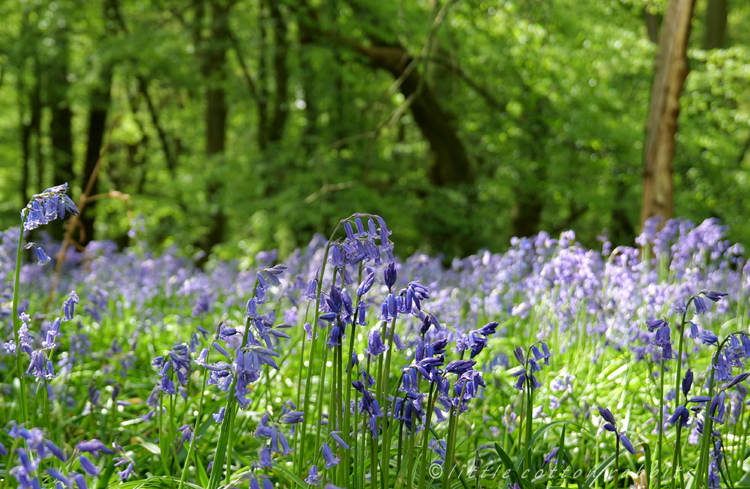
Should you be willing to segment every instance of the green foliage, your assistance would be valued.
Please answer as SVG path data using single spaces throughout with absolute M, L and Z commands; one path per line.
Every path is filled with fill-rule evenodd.
M 61 38 L 68 36 L 67 101 L 73 113 L 74 197 L 83 189 L 91 89 L 102 85 L 105 67 L 113 73 L 107 129 L 116 115 L 120 118 L 100 176 L 99 191 L 116 190 L 132 198 L 101 200 L 96 207 L 96 236 L 128 244 L 127 232 L 143 215 L 142 239 L 161 248 L 177 245 L 189 253 L 197 252 L 201 236 L 211 234 L 217 209 L 222 209 L 228 220 L 223 244 L 212 250 L 222 259 L 276 247 L 285 255 L 354 210 L 380 214 L 401 231 L 402 254 L 420 249 L 450 257 L 483 248 L 502 250 L 515 232 L 575 229 L 581 242 L 592 245 L 603 228 L 616 243 L 630 243 L 638 230 L 642 152 L 655 48 L 648 38 L 643 9 L 661 16 L 667 2 L 637 0 L 455 1 L 434 35 L 425 59 L 417 59 L 416 68 L 461 140 L 475 173 L 473 184 L 439 185 L 430 181 L 431 148 L 410 110 L 394 116 L 407 101 L 393 75 L 376 67 L 353 46 L 402 45 L 412 57 L 423 53 L 436 10 L 427 2 L 282 2 L 279 9 L 286 28 L 283 62 L 288 72 L 287 97 L 277 105 L 286 116 L 280 138 L 262 145 L 261 101 L 271 119 L 280 87 L 273 61 L 280 44 L 274 36 L 276 24 L 264 2 L 244 0 L 232 4 L 229 26 L 237 42 L 226 46 L 227 77 L 205 76 L 200 72 L 204 48 L 198 38 L 212 35 L 210 4 L 200 25 L 194 1 L 164 3 L 145 0 L 96 1 L 78 9 L 67 2 L 13 0 L 0 5 L 0 188 L 0 228 L 14 225 L 27 190 L 55 185 L 49 90 L 61 83 L 47 73 L 51 62 L 61 62 Z M 674 167 L 676 214 L 696 221 L 715 216 L 731 226 L 731 239 L 750 241 L 744 197 L 749 182 L 747 149 L 750 138 L 750 39 L 743 27 L 750 19 L 750 6 L 735 1 L 729 10 L 727 50 L 700 50 L 706 6 L 698 1 Z M 228 108 L 226 150 L 206 157 L 206 88 L 222 87 Z M 37 91 L 41 105 L 38 126 L 32 109 Z M 243 64 L 260 95 L 256 98 L 244 75 Z M 165 143 L 177 163 L 173 169 L 165 155 Z M 25 156 L 22 138 L 24 128 L 30 130 Z M 110 7 L 117 4 L 124 29 Z M 518 228 L 525 215 L 528 228 Z

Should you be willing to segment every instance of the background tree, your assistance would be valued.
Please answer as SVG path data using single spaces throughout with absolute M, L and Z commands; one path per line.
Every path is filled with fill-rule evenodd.
M 402 231 L 399 254 L 418 250 L 444 254 L 445 260 L 481 249 L 502 250 L 512 236 L 574 229 L 582 242 L 593 246 L 604 229 L 614 243 L 631 243 L 639 229 L 644 190 L 642 174 L 649 114 L 658 35 L 668 29 L 668 2 L 663 0 L 443 1 L 423 2 L 269 0 L 173 1 L 98 0 L 76 8 L 50 1 L 9 0 L 0 8 L 0 183 L 0 223 L 10 226 L 29 191 L 69 179 L 75 196 L 81 191 L 115 117 L 121 117 L 99 177 L 98 192 L 115 189 L 132 195 L 131 203 L 105 199 L 85 211 L 83 238 L 112 239 L 127 247 L 131 226 L 144 230 L 135 236 L 158 248 L 177 245 L 187 254 L 241 256 L 248 266 L 257 251 L 274 247 L 287 254 L 348 212 L 365 210 L 381 214 Z M 727 9 L 724 47 L 708 49 L 714 1 L 702 0 L 695 4 L 694 32 L 683 51 L 689 71 L 679 103 L 672 163 L 674 215 L 698 221 L 714 215 L 730 225 L 730 239 L 750 242 L 750 227 L 744 218 L 749 167 L 750 117 L 750 33 L 741 28 L 750 18 L 750 5 L 734 1 Z

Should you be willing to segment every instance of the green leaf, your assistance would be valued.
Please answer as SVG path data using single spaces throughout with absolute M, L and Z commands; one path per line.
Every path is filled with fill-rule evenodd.
M 524 487 L 532 487 L 534 486 L 522 479 L 515 468 L 511 458 L 507 454 L 498 443 L 494 443 L 495 450 L 507 468 L 510 472 L 511 478 L 520 485 Z
M 581 431 L 585 431 L 583 427 L 576 423 L 571 421 L 565 421 L 561 420 L 551 422 L 539 428 L 534 434 L 531 439 L 530 444 L 526 449 L 518 458 L 515 465 L 516 471 L 520 468 L 524 460 L 526 453 L 530 453 L 531 449 L 536 442 L 543 433 L 549 429 L 555 426 L 562 425 L 567 425 L 569 424 L 578 427 Z
M 196 464 L 196 470 L 198 478 L 202 487 L 207 487 L 209 480 L 204 466 L 200 456 L 195 452 L 193 454 Z
M 645 463 L 646 475 L 647 473 L 646 482 L 646 489 L 649 489 L 650 485 L 651 463 L 651 450 L 648 444 L 642 443 L 644 449 Z
M 590 487 L 594 481 L 600 477 L 604 472 L 615 460 L 617 454 L 613 454 L 608 458 L 601 463 L 596 468 L 589 476 L 584 483 L 585 488 Z M 623 454 L 627 451 L 625 449 L 621 449 L 619 454 Z
M 288 469 L 282 465 L 277 465 L 272 469 L 281 473 L 280 474 L 287 478 L 291 482 L 293 482 L 303 489 L 307 489 L 309 487 L 308 484 L 303 481 L 296 475 Z

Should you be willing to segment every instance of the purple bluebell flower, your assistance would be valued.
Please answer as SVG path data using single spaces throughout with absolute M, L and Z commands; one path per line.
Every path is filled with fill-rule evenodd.
M 707 330 L 703 330 L 699 333 L 698 337 L 703 344 L 708 345 L 714 345 L 718 344 L 718 338 L 715 334 Z
M 616 427 L 616 421 L 610 410 L 599 406 L 598 409 L 601 416 L 606 422 L 603 426 L 605 430 L 615 433 L 618 437 L 623 445 L 631 454 L 635 454 L 635 450 L 631 443 L 627 437 L 624 432 L 619 432 Z
M 64 219 L 66 213 L 76 215 L 80 214 L 74 202 L 66 195 L 68 188 L 68 183 L 64 184 L 44 190 L 41 194 L 34 195 L 31 200 L 21 212 L 22 220 L 26 212 L 26 218 L 24 224 L 24 230 L 30 231 L 53 221 L 58 218 Z
M 330 469 L 339 464 L 341 458 L 336 457 L 332 452 L 329 446 L 324 443 L 321 449 L 321 453 L 325 461 L 325 468 Z
M 368 346 L 365 350 L 369 355 L 376 356 L 380 355 L 388 350 L 388 346 L 384 344 L 380 335 L 380 329 L 376 327 L 370 330 L 368 334 Z
M 221 407 L 220 410 L 212 415 L 213 418 L 216 423 L 222 423 L 224 418 L 226 407 Z
M 649 331 L 649 332 L 653 332 L 662 327 L 668 325 L 668 323 L 664 320 L 660 318 L 656 318 L 648 321 L 647 322 L 647 327 Z
M 32 242 L 24 246 L 24 249 L 28 250 L 33 248 L 35 252 L 37 260 L 37 265 L 41 267 L 45 265 L 51 261 L 51 259 L 45 252 L 41 247 Z
M 724 297 L 728 295 L 726 292 L 721 292 L 710 290 L 711 291 L 707 291 L 703 292 L 703 295 L 710 300 L 714 302 L 718 302 Z
M 741 373 L 735 376 L 729 383 L 725 388 L 725 389 L 729 389 L 735 386 L 744 381 L 750 376 L 750 372 L 744 372 L 746 373 Z
M 100 441 L 97 439 L 91 439 L 93 440 L 83 441 L 79 442 L 76 446 L 76 449 L 81 452 L 91 453 L 95 455 L 101 452 L 107 454 L 114 454 L 114 451 L 106 446 Z
M 375 272 L 370 272 L 363 280 L 361 284 L 359 284 L 357 291 L 357 296 L 362 297 L 367 294 L 373 285 L 375 281 Z
M 319 476 L 318 469 L 316 465 L 312 465 L 309 470 L 308 476 L 305 480 L 306 483 L 313 486 L 317 486 L 323 480 Z
M 339 436 L 338 432 L 331 432 L 330 434 L 332 438 L 336 441 L 338 445 L 347 450 L 350 448 L 348 444 Z
M 543 464 L 542 466 L 543 468 L 551 462 L 553 461 L 559 450 L 559 448 L 555 447 L 547 454 L 545 456 L 543 460 Z
M 259 464 L 261 468 L 273 468 L 273 463 L 271 455 L 271 452 L 268 447 L 263 447 L 259 455 Z
M 384 282 L 390 293 L 397 279 L 397 273 L 394 262 L 390 262 L 386 267 L 384 271 Z
M 99 468 L 90 461 L 84 454 L 79 456 L 79 461 L 81 466 L 90 476 L 95 477 L 99 474 Z
M 695 306 L 696 313 L 698 314 L 702 314 L 708 312 L 708 308 L 705 303 L 705 302 L 702 297 L 698 296 L 696 296 L 693 301 Z

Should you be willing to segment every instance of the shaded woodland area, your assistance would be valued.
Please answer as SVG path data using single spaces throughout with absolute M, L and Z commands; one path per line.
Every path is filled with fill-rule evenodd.
M 358 211 L 378 213 L 400 231 L 400 254 L 420 249 L 450 256 L 506 248 L 510 237 L 574 229 L 583 243 L 594 244 L 603 231 L 615 244 L 631 244 L 647 217 L 718 218 L 730 227 L 731 238 L 750 243 L 749 202 L 744 197 L 750 183 L 750 33 L 750 4 L 736 0 L 608 0 L 424 1 L 414 2 L 281 0 L 107 0 L 68 2 L 11 0 L 0 4 L 0 219 L 4 228 L 17 224 L 18 211 L 34 192 L 68 180 L 74 200 L 92 182 L 76 241 L 82 246 L 92 239 L 113 239 L 124 247 L 134 240 L 227 256 L 249 255 L 274 247 L 287 254 L 342 217 Z

